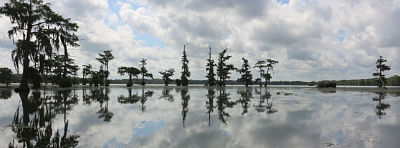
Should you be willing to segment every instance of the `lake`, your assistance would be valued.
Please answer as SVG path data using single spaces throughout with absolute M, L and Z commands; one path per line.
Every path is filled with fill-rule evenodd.
M 52 89 L 36 91 L 32 91 L 28 94 L 19 94 L 7 89 L 0 90 L 0 147 L 14 146 L 19 147 L 67 146 L 88 147 L 186 147 L 212 148 L 227 147 L 247 147 L 251 148 L 264 147 L 303 147 L 307 148 L 332 147 L 373 147 L 394 148 L 400 146 L 400 92 L 382 93 L 377 93 L 369 91 L 353 91 L 337 89 L 321 90 L 314 88 L 281 87 L 277 88 L 242 87 L 236 86 L 221 88 L 193 87 L 186 88 L 153 86 L 155 87 L 136 87 L 132 88 L 116 87 L 107 88 L 67 89 L 62 90 Z

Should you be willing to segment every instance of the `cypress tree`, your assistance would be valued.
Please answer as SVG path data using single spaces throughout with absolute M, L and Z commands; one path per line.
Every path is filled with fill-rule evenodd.
M 219 78 L 218 83 L 219 86 L 225 86 L 226 84 L 226 80 L 231 78 L 229 77 L 231 76 L 228 75 L 232 73 L 230 71 L 235 69 L 233 65 L 231 64 L 226 64 L 226 62 L 232 57 L 225 54 L 227 54 L 227 49 L 229 48 L 225 48 L 220 54 L 219 52 L 219 57 L 217 67 L 217 74 Z
M 251 68 L 249 64 L 248 65 L 248 60 L 244 58 L 242 58 L 243 61 L 242 68 L 238 70 L 238 71 L 241 75 L 242 73 L 241 78 L 238 79 L 238 81 L 245 82 L 245 86 L 247 86 L 251 85 L 252 81 L 252 75 L 250 69 Z
M 145 66 L 147 63 L 146 64 L 147 59 L 141 58 L 143 59 L 139 62 L 141 63 L 140 65 L 141 69 L 140 67 L 140 72 L 142 76 L 142 80 L 141 85 L 145 86 L 143 85 L 145 85 L 144 78 L 145 77 L 151 77 L 149 78 L 154 79 L 152 74 L 148 72 L 148 71 Z
M 388 61 L 385 58 L 384 60 L 382 56 L 380 56 L 378 60 L 376 62 L 376 73 L 373 73 L 373 76 L 378 77 L 378 79 L 377 83 L 379 88 L 386 88 L 385 86 L 387 82 L 387 80 L 384 74 L 382 73 L 385 71 L 389 71 L 391 69 L 390 66 L 389 66 L 384 63 Z
M 216 65 L 214 62 L 214 61 L 211 56 L 211 48 L 209 45 L 209 58 L 207 60 L 208 62 L 206 66 L 207 75 L 206 77 L 208 80 L 208 86 L 215 86 L 216 84 L 215 74 L 216 75 L 214 72 L 214 68 Z
M 188 81 L 189 83 L 188 77 L 190 77 L 190 73 L 191 74 L 189 70 L 188 64 L 189 62 L 187 58 L 186 52 L 186 48 L 187 44 L 185 45 L 184 46 L 182 60 L 182 68 L 181 83 L 182 86 L 188 86 Z

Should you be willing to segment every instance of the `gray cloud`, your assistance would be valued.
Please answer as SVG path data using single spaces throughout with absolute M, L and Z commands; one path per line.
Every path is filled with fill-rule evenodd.
M 81 26 L 78 35 L 82 38 L 80 47 L 71 53 L 77 57 L 77 64 L 97 63 L 94 59 L 97 52 L 108 49 L 113 50 L 116 58 L 113 62 L 116 67 L 112 67 L 111 78 L 123 78 L 115 72 L 118 66 L 136 66 L 139 58 L 148 58 L 150 71 L 154 73 L 170 67 L 180 71 L 180 59 L 183 44 L 189 43 L 188 52 L 193 79 L 204 79 L 206 61 L 209 45 L 213 46 L 214 59 L 218 56 L 217 52 L 224 48 L 229 48 L 229 54 L 233 56 L 230 62 L 237 66 L 241 66 L 241 57 L 248 58 L 252 64 L 258 60 L 272 58 L 279 61 L 273 80 L 308 80 L 331 79 L 346 79 L 371 77 L 371 73 L 374 72 L 374 62 L 379 55 L 386 57 L 393 68 L 387 75 L 399 74 L 400 61 L 399 56 L 400 45 L 397 40 L 400 36 L 400 32 L 397 28 L 400 24 L 400 3 L 395 1 L 381 2 L 376 0 L 356 1 L 339 0 L 335 1 L 315 1 L 291 0 L 288 4 L 282 5 L 278 1 L 265 0 L 246 1 L 236 0 L 213 1 L 209 0 L 199 1 L 171 1 L 159 0 L 137 1 L 116 1 L 119 10 L 111 9 L 107 0 L 71 0 L 61 1 L 49 0 L 53 9 L 65 16 L 70 17 Z M 0 26 L 0 42 L 1 52 L 10 52 L 5 50 L 14 46 L 6 36 L 4 31 L 9 29 L 8 20 L 2 15 Z M 145 39 L 139 34 L 145 34 L 165 43 L 165 47 L 158 47 L 148 46 L 145 41 L 154 39 Z M 338 41 L 339 30 L 344 30 L 343 41 Z M 7 66 L 12 66 L 11 62 L 2 62 Z M 232 79 L 236 79 L 236 73 Z

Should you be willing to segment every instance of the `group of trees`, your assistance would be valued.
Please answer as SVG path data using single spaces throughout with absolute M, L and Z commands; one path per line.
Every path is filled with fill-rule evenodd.
M 226 84 L 226 80 L 230 79 L 231 77 L 230 78 L 231 71 L 235 70 L 241 74 L 241 77 L 237 80 L 243 82 L 247 86 L 251 85 L 253 77 L 251 73 L 251 67 L 247 59 L 243 58 L 242 59 L 243 63 L 241 68 L 240 69 L 236 68 L 231 64 L 227 64 L 228 60 L 232 57 L 228 55 L 227 54 L 228 47 L 220 52 L 219 55 L 217 64 L 215 64 L 215 63 L 211 56 L 211 47 L 209 47 L 209 57 L 207 60 L 206 69 L 207 73 L 206 77 L 208 80 L 208 86 L 225 86 Z M 267 59 L 267 64 L 266 62 L 261 60 L 257 62 L 253 68 L 258 68 L 260 73 L 260 78 L 256 79 L 256 82 L 260 82 L 260 86 L 262 86 L 262 78 L 266 79 L 265 80 L 265 86 L 267 86 L 267 82 L 269 82 L 272 77 L 270 72 L 274 71 L 273 70 L 273 66 L 279 62 L 271 59 Z M 216 72 L 217 70 L 217 74 L 214 73 L 214 67 L 217 67 Z M 218 75 L 217 79 L 214 77 Z M 265 68 L 267 69 L 265 74 Z
M 212 58 L 211 48 L 209 45 L 209 56 L 207 60 L 206 69 L 207 75 L 205 76 L 207 79 L 207 86 L 226 86 L 226 81 L 230 79 L 230 74 L 235 70 L 241 74 L 241 76 L 238 81 L 244 82 L 246 86 L 252 85 L 252 80 L 251 67 L 247 59 L 242 58 L 243 62 L 242 68 L 240 69 L 235 68 L 233 64 L 229 64 L 227 63 L 231 56 L 227 54 L 228 48 L 224 49 L 219 54 L 218 61 L 216 64 Z M 144 77 L 149 77 L 153 79 L 153 75 L 147 71 L 146 66 L 146 59 L 142 59 L 140 62 L 140 69 L 133 67 L 119 67 L 118 70 L 119 74 L 123 75 L 128 74 L 129 78 L 127 85 L 129 87 L 133 85 L 132 77 L 138 78 L 138 74 L 142 74 L 142 85 L 145 85 Z M 261 82 L 263 77 L 265 80 L 265 86 L 267 86 L 267 82 L 269 82 L 271 78 L 271 73 L 273 70 L 273 66 L 279 62 L 271 59 L 267 59 L 267 62 L 263 61 L 258 61 L 253 68 L 258 68 L 260 73 L 260 78 L 255 80 L 260 82 L 260 86 L 262 86 Z M 175 81 L 178 86 L 188 86 L 189 82 L 189 78 L 191 74 L 188 65 L 189 61 L 187 57 L 186 50 L 188 44 L 185 44 L 183 48 L 182 63 L 182 70 L 180 79 L 176 79 Z M 174 81 L 170 78 L 175 74 L 175 69 L 171 68 L 166 70 L 159 72 L 162 76 L 165 86 Z M 216 74 L 215 71 L 215 66 L 216 68 Z
M 11 0 L 0 7 L 0 14 L 8 16 L 13 26 L 8 32 L 8 36 L 14 43 L 16 47 L 12 52 L 12 58 L 17 72 L 22 65 L 22 76 L 18 90 L 29 90 L 28 83 L 33 83 L 35 88 L 40 88 L 40 83 L 44 81 L 46 83 L 50 79 L 52 83 L 55 83 L 62 87 L 69 87 L 77 83 L 76 78 L 79 68 L 69 54 L 68 47 L 77 47 L 79 39 L 76 33 L 79 27 L 76 23 L 72 23 L 70 18 L 65 18 L 51 9 L 49 3 L 45 3 L 41 0 Z M 209 47 L 209 55 L 206 66 L 208 86 L 226 86 L 226 81 L 231 78 L 232 71 L 238 71 L 242 76 L 237 80 L 242 82 L 247 86 L 252 84 L 253 77 L 251 73 L 251 67 L 247 59 L 242 58 L 243 62 L 242 67 L 239 69 L 228 63 L 231 56 L 227 54 L 228 48 L 224 49 L 219 54 L 217 63 L 211 58 L 211 47 Z M 101 65 L 98 71 L 92 71 L 92 65 L 83 65 L 82 74 L 82 83 L 84 86 L 88 82 L 92 85 L 98 86 L 101 85 L 107 86 L 111 83 L 108 79 L 110 74 L 109 69 L 109 62 L 114 59 L 110 49 L 99 53 L 99 58 L 95 58 Z M 140 62 L 139 68 L 131 67 L 118 67 L 118 73 L 122 75 L 126 74 L 130 76 L 127 86 L 133 86 L 132 77 L 142 76 L 142 80 L 141 84 L 145 86 L 145 77 L 153 79 L 153 74 L 149 73 L 146 68 L 147 60 L 143 58 Z M 262 80 L 265 79 L 265 87 L 271 79 L 274 65 L 279 62 L 268 58 L 266 61 L 259 61 L 252 67 L 257 69 L 261 76 L 254 80 L 262 85 Z M 175 81 L 177 85 L 187 86 L 191 75 L 188 64 L 189 62 L 186 52 L 187 44 L 183 46 L 182 67 L 181 77 Z M 385 88 L 387 80 L 383 73 L 391 69 L 386 63 L 387 61 L 381 55 L 376 64 L 377 71 L 372 75 L 378 78 L 377 86 Z M 160 72 L 166 85 L 172 82 L 171 77 L 174 75 L 175 69 L 168 69 Z M 0 80 L 4 83 L 8 84 L 7 80 Z M 63 51 L 62 54 L 58 54 L 62 47 Z M 10 71 L 5 71 L 1 73 L 7 74 Z M 8 77 L 3 77 L 0 79 L 5 79 Z
M 62 73 L 61 78 L 57 83 L 61 84 L 67 77 L 70 66 L 66 66 L 70 63 L 68 52 L 68 47 L 70 46 L 74 47 L 79 46 L 78 42 L 79 38 L 74 34 L 78 31 L 78 26 L 76 23 L 72 23 L 69 18 L 65 18 L 51 9 L 50 4 L 45 3 L 41 0 L 11 0 L 0 7 L 0 14 L 8 16 L 13 26 L 8 32 L 9 38 L 15 43 L 16 47 L 12 52 L 12 58 L 16 69 L 19 70 L 19 66 L 22 65 L 22 78 L 18 90 L 29 91 L 28 83 L 32 82 L 39 85 L 34 85 L 34 87 L 40 87 L 40 79 L 32 76 L 42 75 L 48 72 L 54 72 L 55 62 L 59 62 L 57 66 L 62 67 L 62 72 L 57 71 L 58 74 Z M 61 46 L 63 47 L 64 51 L 63 55 L 56 58 Z
M 6 84 L 7 88 L 11 82 L 12 78 L 12 73 L 11 69 L 5 67 L 1 67 L 3 68 L 0 68 L 0 83 L 2 83 Z
M 129 76 L 129 80 L 127 84 L 127 87 L 129 87 L 133 85 L 132 77 L 134 77 L 138 78 L 138 75 L 142 75 L 142 80 L 141 85 L 145 85 L 144 77 L 149 77 L 153 79 L 153 75 L 150 73 L 148 71 L 146 67 L 147 63 L 147 59 L 145 59 L 143 58 L 140 62 L 139 66 L 140 68 L 140 69 L 133 67 L 119 67 L 118 69 L 118 73 L 122 75 L 128 74 L 127 75 Z

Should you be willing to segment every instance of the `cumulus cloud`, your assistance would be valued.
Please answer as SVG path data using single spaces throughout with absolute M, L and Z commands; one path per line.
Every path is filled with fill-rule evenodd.
M 181 52 L 184 44 L 190 43 L 188 47 L 189 64 L 192 75 L 191 79 L 204 79 L 208 45 L 213 47 L 214 58 L 218 58 L 216 54 L 225 48 L 229 48 L 229 54 L 233 56 L 230 62 L 236 66 L 240 66 L 242 57 L 248 58 L 251 65 L 257 61 L 272 58 L 279 61 L 273 80 L 310 80 L 333 79 L 350 79 L 369 78 L 374 70 L 375 60 L 381 55 L 388 59 L 389 63 L 393 68 L 388 75 L 399 74 L 400 62 L 400 45 L 397 40 L 400 36 L 400 32 L 397 28 L 400 24 L 400 2 L 371 0 L 360 1 L 356 0 L 318 1 L 291 0 L 286 3 L 273 0 L 258 0 L 247 2 L 236 0 L 232 1 L 228 0 L 216 1 L 208 0 L 200 1 L 194 0 L 182 1 L 146 0 L 142 1 L 132 0 L 67 0 L 63 1 L 49 0 L 54 10 L 78 23 L 80 27 L 78 34 L 81 38 L 80 47 L 74 49 L 71 54 L 75 56 L 78 64 L 89 64 L 99 65 L 94 59 L 98 52 L 111 49 L 116 58 L 112 63 L 111 72 L 111 78 L 123 78 L 116 73 L 118 66 L 138 66 L 139 59 L 148 58 L 150 71 L 160 78 L 158 71 L 169 68 L 174 68 L 179 72 L 181 68 L 180 63 Z M 10 27 L 8 19 L 2 15 L 0 25 L 0 47 L 1 53 L 7 55 L 13 47 L 12 42 L 7 38 L 6 31 Z M 11 58 L 1 60 L 3 66 L 12 67 L 12 62 L 8 62 Z M 233 80 L 237 78 L 238 74 L 234 74 Z

